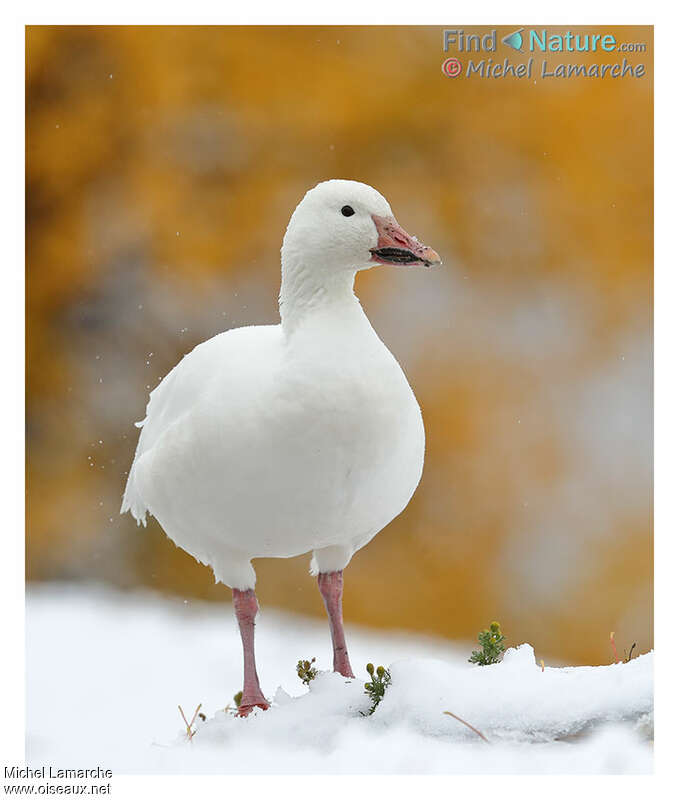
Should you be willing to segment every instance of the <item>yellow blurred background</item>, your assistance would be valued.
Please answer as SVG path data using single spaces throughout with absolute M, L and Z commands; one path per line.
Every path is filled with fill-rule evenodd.
M 652 28 L 587 28 L 648 47 L 627 60 L 646 65 L 644 78 L 492 79 L 443 76 L 442 34 L 441 28 L 29 27 L 27 31 L 27 580 L 90 580 L 226 601 L 231 593 L 165 537 L 155 520 L 144 530 L 117 513 L 149 389 L 195 344 L 229 327 L 277 321 L 280 244 L 289 216 L 306 189 L 329 177 L 353 178 L 373 185 L 385 195 L 402 225 L 442 253 L 444 267 L 433 271 L 378 269 L 359 275 L 356 288 L 372 324 L 402 364 L 420 402 L 428 435 L 423 481 L 406 511 L 354 558 L 345 575 L 345 620 L 469 640 L 497 617 L 511 645 L 528 640 L 549 663 L 609 663 L 609 632 L 615 630 L 618 649 L 652 646 L 652 357 L 653 145 Z M 321 616 L 325 612 L 304 559 L 257 561 L 259 603 Z M 619 63 L 622 54 L 552 54 L 548 62 Z M 518 64 L 529 55 L 508 54 Z

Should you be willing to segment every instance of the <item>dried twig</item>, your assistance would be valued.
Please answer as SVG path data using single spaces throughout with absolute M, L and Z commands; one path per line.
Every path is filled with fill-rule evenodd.
M 614 663 L 619 663 L 620 660 L 617 651 L 614 638 L 615 634 L 615 632 L 611 632 L 610 635 L 610 641 L 614 656 Z
M 181 706 L 182 705 L 178 705 L 178 709 L 186 727 L 186 731 L 188 740 L 192 741 L 193 736 L 198 732 L 193 730 L 192 727 L 197 717 L 202 706 L 202 703 L 197 706 L 190 723 L 188 722 Z M 201 718 L 204 719 L 204 715 L 201 714 Z
M 631 647 L 629 653 L 625 659 L 625 663 L 627 663 L 631 660 L 633 651 L 636 646 L 636 642 L 634 642 Z
M 545 668 L 544 660 L 542 660 L 541 658 L 540 662 L 541 668 L 541 670 L 544 674 Z
M 454 718 L 467 727 L 480 737 L 486 743 L 490 744 L 487 738 L 479 730 L 463 719 L 455 714 L 449 711 L 444 711 L 443 713 L 450 716 Z

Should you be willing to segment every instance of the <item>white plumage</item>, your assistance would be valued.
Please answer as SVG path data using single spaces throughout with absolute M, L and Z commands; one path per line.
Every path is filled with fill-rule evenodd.
M 437 255 L 398 228 L 386 199 L 366 184 L 337 180 L 324 182 L 308 192 L 291 218 L 282 247 L 281 325 L 245 327 L 218 334 L 186 355 L 151 394 L 121 508 L 145 524 L 147 511 L 156 517 L 171 540 L 212 569 L 216 579 L 238 590 L 253 589 L 256 579 L 250 560 L 259 557 L 290 557 L 313 550 L 312 573 L 342 571 L 353 555 L 406 507 L 421 477 L 424 452 L 424 430 L 419 406 L 400 366 L 372 328 L 352 290 L 355 272 L 378 263 L 426 264 L 439 260 Z

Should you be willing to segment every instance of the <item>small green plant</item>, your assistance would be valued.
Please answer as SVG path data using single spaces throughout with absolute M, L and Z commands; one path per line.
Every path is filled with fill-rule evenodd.
M 230 703 L 223 709 L 224 713 L 230 713 L 234 716 L 238 716 L 238 711 L 242 700 L 243 694 L 242 690 L 236 693 L 233 697 L 234 707 Z M 202 715 L 200 715 L 202 719 Z
M 315 657 L 310 660 L 299 660 L 297 664 L 297 673 L 303 684 L 308 686 L 312 680 L 316 678 L 318 671 L 313 665 L 315 661 Z
M 472 654 L 468 661 L 481 666 L 499 663 L 505 650 L 503 643 L 505 638 L 500 629 L 499 622 L 492 622 L 488 629 L 481 631 L 478 635 L 478 640 L 482 649 L 472 651 Z
M 387 687 L 391 684 L 391 676 L 388 670 L 382 666 L 378 666 L 376 670 L 372 663 L 367 663 L 366 668 L 371 680 L 365 683 L 365 692 L 370 698 L 373 704 L 368 714 L 373 714 L 379 704 L 383 698 Z

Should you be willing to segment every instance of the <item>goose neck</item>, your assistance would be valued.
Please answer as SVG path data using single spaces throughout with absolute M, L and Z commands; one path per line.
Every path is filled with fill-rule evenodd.
M 331 272 L 325 269 L 298 264 L 284 264 L 279 302 L 280 314 L 284 331 L 291 332 L 303 322 L 319 315 L 351 314 L 357 309 L 362 313 L 359 302 L 354 292 L 355 270 L 344 270 Z

